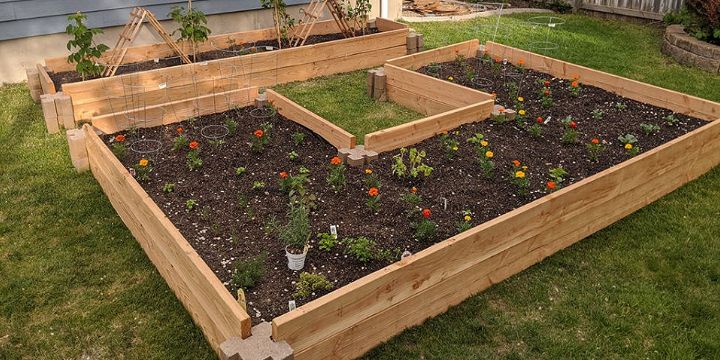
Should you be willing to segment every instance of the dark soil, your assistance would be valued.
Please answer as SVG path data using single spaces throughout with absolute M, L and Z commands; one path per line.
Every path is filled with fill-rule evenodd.
M 240 56 L 258 52 L 273 51 L 277 49 L 277 40 L 264 40 L 252 44 L 234 45 L 224 49 L 220 49 L 199 53 L 197 55 L 197 62 L 214 60 L 236 56 Z M 117 69 L 116 75 L 126 74 L 181 65 L 183 65 L 182 60 L 177 56 L 173 56 L 160 59 L 156 62 L 155 59 L 143 62 L 124 64 Z M 81 76 L 77 71 L 58 72 L 57 73 L 51 72 L 48 74 L 53 81 L 57 91 L 61 91 L 62 84 L 84 81 Z M 343 35 L 339 33 L 334 34 L 320 35 L 313 35 L 308 38 L 305 44 L 308 45 L 326 42 L 335 40 L 344 39 Z M 283 49 L 287 47 L 287 44 L 283 44 Z M 377 32 L 375 28 L 373 33 Z M 192 55 L 188 55 L 192 59 Z
M 257 320 L 269 320 L 287 311 L 299 273 L 288 270 L 283 245 L 275 233 L 268 231 L 274 221 L 284 225 L 288 199 L 278 188 L 278 173 L 284 170 L 295 176 L 303 165 L 311 174 L 310 191 L 317 196 L 317 207 L 310 215 L 313 234 L 328 232 L 331 224 L 339 225 L 339 238 L 365 236 L 377 241 L 380 248 L 398 253 L 407 250 L 414 253 L 458 233 L 457 227 L 466 209 L 472 212 L 472 225 L 478 225 L 545 195 L 549 169 L 561 166 L 568 171 L 566 186 L 630 158 L 616 138 L 623 133 L 636 133 L 643 152 L 706 124 L 702 120 L 676 115 L 682 121 L 676 126 L 665 126 L 661 119 L 672 112 L 622 98 L 592 86 L 584 86 L 578 98 L 570 96 L 565 81 L 527 70 L 522 87 L 529 118 L 552 116 L 541 137 L 533 137 L 517 122 L 497 123 L 490 120 L 461 126 L 448 134 L 459 141 L 459 151 L 450 159 L 438 135 L 415 146 L 427 152 L 426 163 L 435 169 L 429 178 L 416 180 L 399 179 L 392 174 L 393 157 L 397 151 L 382 154 L 371 167 L 381 180 L 381 208 L 376 214 L 366 206 L 367 190 L 363 169 L 348 168 L 346 188 L 336 194 L 326 183 L 329 161 L 337 152 L 332 146 L 308 130 L 278 115 L 268 120 L 273 126 L 270 142 L 262 153 L 250 151 L 248 140 L 264 120 L 254 119 L 247 108 L 204 117 L 195 121 L 125 133 L 128 145 L 143 137 L 162 141 L 163 146 L 158 154 L 150 158 L 152 169 L 150 180 L 141 184 L 234 295 L 236 290 L 231 281 L 234 262 L 266 252 L 265 275 L 255 287 L 247 291 L 250 315 Z M 344 254 L 344 244 L 328 252 L 320 250 L 314 237 L 304 271 L 325 275 L 338 288 L 389 264 L 390 260 L 361 262 Z M 430 219 L 437 224 L 437 233 L 432 241 L 418 241 L 410 224 L 421 216 L 416 213 L 410 218 L 406 213 L 413 208 L 400 198 L 414 186 L 422 197 L 421 207 L 432 209 Z M 182 126 L 189 139 L 200 141 L 204 167 L 190 172 L 186 164 L 186 148 L 175 153 L 171 149 L 177 126 Z M 478 168 L 474 148 L 466 140 L 476 133 L 484 134 L 495 154 L 496 172 L 491 178 L 484 177 Z M 203 126 L 224 122 L 228 116 L 240 123 L 236 134 L 225 139 L 225 144 L 213 146 L 199 134 Z M 526 165 L 530 186 L 529 194 L 521 195 L 510 181 L 512 161 L 517 159 Z M 568 145 L 561 144 L 562 127 L 556 120 L 571 114 L 578 121 L 579 143 Z M 538 104 L 539 79 L 551 79 L 555 106 L 545 110 Z M 499 103 L 509 103 L 502 72 L 492 72 L 490 90 L 497 90 Z M 590 161 L 585 145 L 594 137 L 602 138 L 606 149 L 596 162 Z M 443 64 L 442 75 L 461 79 L 464 73 L 460 64 Z M 659 124 L 662 128 L 656 135 L 644 136 L 638 127 L 641 122 Z M 130 151 L 120 160 L 128 167 L 138 163 L 140 156 Z M 302 145 L 295 146 L 290 136 L 296 131 L 307 135 Z M 593 119 L 589 112 L 597 108 L 606 112 L 602 119 Z M 267 186 L 261 190 L 251 189 L 254 181 L 264 181 Z M 177 184 L 173 193 L 162 192 L 165 183 Z M 198 201 L 195 210 L 185 209 L 189 198 Z M 298 306 L 324 294 L 318 293 L 298 301 Z M 234 169 L 240 166 L 248 168 L 244 175 L 237 176 Z M 291 162 L 287 154 L 296 150 L 300 159 Z M 623 111 L 614 107 L 619 101 L 628 107 Z M 109 145 L 114 136 L 104 136 Z

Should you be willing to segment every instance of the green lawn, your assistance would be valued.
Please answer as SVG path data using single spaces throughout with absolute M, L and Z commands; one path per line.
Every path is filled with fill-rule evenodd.
M 719 167 L 709 174 L 606 229 L 414 329 L 406 332 L 368 354 L 367 359 L 592 358 L 720 358 L 720 181 Z M 32 103 L 24 85 L 11 85 L 0 88 L 0 309 L 0 359 L 211 358 L 215 356 L 198 329 L 131 236 L 90 174 L 77 175 L 71 167 L 63 135 L 46 135 L 38 106 Z M 619 22 L 602 21 L 580 16 L 563 16 L 568 21 L 556 32 L 566 48 L 548 55 L 711 99 L 720 101 L 720 77 L 679 66 L 659 54 L 661 30 Z M 364 94 L 364 72 L 282 87 L 281 91 L 358 135 L 418 116 L 401 109 L 386 108 L 384 115 L 367 122 L 376 104 L 351 94 Z M 475 35 L 482 20 L 460 23 L 413 24 L 431 47 L 467 39 Z M 514 34 L 503 42 L 524 48 L 528 40 L 528 30 L 521 26 L 524 16 L 503 19 L 503 26 Z M 338 89 L 338 85 L 353 85 L 354 89 Z

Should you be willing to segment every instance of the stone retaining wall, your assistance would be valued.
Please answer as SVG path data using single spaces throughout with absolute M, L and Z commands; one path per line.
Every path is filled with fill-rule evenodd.
M 667 28 L 664 38 L 662 49 L 663 53 L 671 56 L 679 62 L 685 65 L 694 66 L 713 73 L 720 73 L 720 46 L 713 45 L 699 40 L 689 35 L 684 31 L 684 27 L 680 25 L 672 25 Z

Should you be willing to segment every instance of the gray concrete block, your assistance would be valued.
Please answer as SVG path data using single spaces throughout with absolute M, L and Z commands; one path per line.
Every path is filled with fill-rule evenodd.
M 294 360 L 293 349 L 284 341 L 276 342 L 271 339 L 272 329 L 270 322 L 264 322 L 257 325 L 252 328 L 252 336 L 246 339 L 242 339 L 238 337 L 234 337 L 227 340 L 220 345 L 221 359 L 224 360 Z

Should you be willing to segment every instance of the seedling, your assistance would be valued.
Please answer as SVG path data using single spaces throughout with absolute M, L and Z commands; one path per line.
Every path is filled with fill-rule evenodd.
M 660 131 L 660 127 L 658 125 L 654 124 L 641 123 L 639 126 L 645 134 L 647 136 L 649 136 L 656 133 Z

